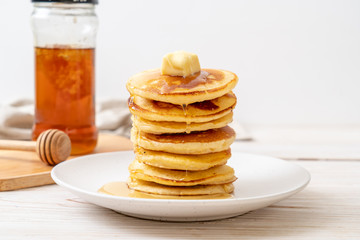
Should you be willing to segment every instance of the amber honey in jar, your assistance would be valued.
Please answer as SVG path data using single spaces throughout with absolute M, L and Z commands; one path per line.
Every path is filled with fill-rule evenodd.
M 40 1 L 33 0 L 34 6 L 32 17 L 32 24 L 35 42 L 35 119 L 32 136 L 35 141 L 42 131 L 52 128 L 60 129 L 69 135 L 72 143 L 72 154 L 83 154 L 92 152 L 96 145 L 98 134 L 95 122 L 95 40 L 98 22 L 94 10 L 95 1 Z

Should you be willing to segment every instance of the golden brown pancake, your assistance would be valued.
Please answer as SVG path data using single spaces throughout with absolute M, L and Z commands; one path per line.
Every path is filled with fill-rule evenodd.
M 181 105 L 173 104 L 165 102 L 156 101 L 138 96 L 134 95 L 129 98 L 128 103 L 131 113 L 139 117 L 154 121 L 166 121 L 185 122 L 189 123 L 194 122 L 207 122 L 224 116 L 230 113 L 236 104 L 236 99 L 235 94 L 231 92 L 215 99 L 199 102 L 194 103 L 187 105 Z
M 135 159 L 140 162 L 156 167 L 168 169 L 187 170 L 194 171 L 205 170 L 211 168 L 215 166 L 220 166 L 226 164 L 227 160 L 231 157 L 231 150 L 229 149 L 220 152 L 205 154 L 193 155 L 179 154 L 175 154 L 157 151 L 148 150 L 140 147 L 135 147 Z
M 165 169 L 151 166 L 143 163 L 141 163 L 135 160 L 130 164 L 129 169 L 130 173 L 130 177 L 147 181 L 155 182 L 161 184 L 171 186 L 184 186 L 207 185 L 222 184 L 231 183 L 237 179 L 234 175 L 234 170 L 230 167 L 226 165 L 211 168 L 206 170 L 198 171 L 186 171 Z
M 133 190 L 146 193 L 170 196 L 184 196 L 226 194 L 231 193 L 235 187 L 231 183 L 237 179 L 234 174 L 234 169 L 225 164 L 231 155 L 230 146 L 235 139 L 235 131 L 230 127 L 226 125 L 232 121 L 233 115 L 232 111 L 236 104 L 236 98 L 232 90 L 238 81 L 238 77 L 230 71 L 211 69 L 200 69 L 196 55 L 183 54 L 179 53 L 173 61 L 169 56 L 162 66 L 163 76 L 160 69 L 153 69 L 136 74 L 128 80 L 126 86 L 131 95 L 128 101 L 128 105 L 133 117 L 133 127 L 131 131 L 131 140 L 135 147 L 135 160 L 129 165 L 130 177 L 127 185 Z M 191 55 L 191 59 L 185 57 Z
M 137 95 L 147 99 L 158 100 L 156 101 L 167 102 L 180 105 L 203 101 L 217 98 L 231 91 L 235 86 L 239 78 L 232 72 L 223 70 L 207 69 L 203 69 L 198 73 L 187 77 L 162 75 L 161 76 L 160 69 L 153 69 L 136 74 L 129 79 L 126 86 L 131 95 Z
M 141 131 L 154 134 L 175 133 L 188 133 L 196 131 L 205 131 L 211 129 L 219 128 L 224 127 L 228 124 L 232 122 L 233 117 L 233 113 L 231 112 L 223 117 L 208 122 L 196 123 L 190 123 L 190 124 L 183 122 L 156 121 L 153 121 L 138 117 L 132 117 L 133 124 Z
M 169 153 L 186 154 L 203 154 L 223 151 L 228 149 L 235 139 L 235 132 L 231 127 L 227 126 L 225 127 L 216 129 L 212 129 L 205 131 L 197 132 L 193 132 L 189 134 L 184 133 L 176 134 L 162 134 L 160 135 L 147 133 L 139 131 L 136 127 L 133 127 L 131 131 L 131 140 L 134 144 L 149 150 L 169 152 Z
M 152 194 L 166 195 L 175 196 L 186 196 L 207 195 L 222 194 L 233 193 L 234 187 L 232 183 L 227 184 L 209 185 L 200 185 L 188 187 L 168 186 L 163 185 L 152 182 L 140 180 L 141 179 L 131 179 L 131 177 L 128 181 L 128 185 L 130 189 Z

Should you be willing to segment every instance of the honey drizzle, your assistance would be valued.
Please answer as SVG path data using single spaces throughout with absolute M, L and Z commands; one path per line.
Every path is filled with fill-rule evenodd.
M 182 104 L 181 107 L 182 105 L 182 109 L 185 117 L 185 121 L 186 125 L 185 131 L 188 135 L 191 131 L 190 130 L 190 126 L 189 126 L 191 122 L 189 118 L 188 117 L 188 104 Z
M 144 78 L 148 77 L 147 81 L 150 83 L 157 79 L 156 84 L 146 84 L 148 87 L 148 91 L 153 91 L 158 92 L 161 94 L 166 94 L 171 93 L 175 90 L 180 88 L 181 89 L 193 89 L 197 87 L 202 85 L 211 83 L 215 81 L 219 81 L 224 78 L 224 74 L 220 71 L 215 70 L 211 69 L 205 69 L 193 75 L 187 77 L 177 76 L 173 76 L 161 75 L 160 71 L 158 70 L 153 73 L 142 77 Z M 212 75 L 215 77 L 208 79 L 208 75 Z
M 131 94 L 128 100 L 128 107 L 135 110 L 137 109 L 134 107 L 134 96 L 132 95 Z
M 157 142 L 165 142 L 178 143 L 189 142 L 187 143 L 194 142 L 201 142 L 205 143 L 217 141 L 227 139 L 234 138 L 235 134 L 234 130 L 230 127 L 226 126 L 221 128 L 215 129 L 210 129 L 205 131 L 197 132 L 192 132 L 189 134 L 166 134 L 158 135 L 144 132 L 143 134 L 145 138 L 156 141 Z

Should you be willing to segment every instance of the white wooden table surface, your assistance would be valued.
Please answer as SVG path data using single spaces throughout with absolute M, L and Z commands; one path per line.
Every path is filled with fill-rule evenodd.
M 232 149 L 284 157 L 308 170 L 312 176 L 310 184 L 301 192 L 272 206 L 258 210 L 233 218 L 218 221 L 181 223 L 161 222 L 132 218 L 88 203 L 56 185 L 52 185 L 8 192 L 0 192 L 0 239 L 347 239 L 360 239 L 360 127 L 337 129 L 301 129 L 273 127 L 252 130 L 255 141 L 247 142 L 236 142 Z

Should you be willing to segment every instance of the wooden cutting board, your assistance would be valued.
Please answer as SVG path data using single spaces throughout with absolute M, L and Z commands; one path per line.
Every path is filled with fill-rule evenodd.
M 52 184 L 54 183 L 50 175 L 52 167 L 41 162 L 35 152 L 31 152 L 10 150 L 0 150 L 0 191 L 6 191 L 45 185 Z M 129 139 L 123 137 L 107 134 L 100 134 L 99 137 L 97 146 L 93 153 L 99 153 L 119 151 L 132 149 L 132 144 Z M 79 156 L 71 156 L 70 159 Z

